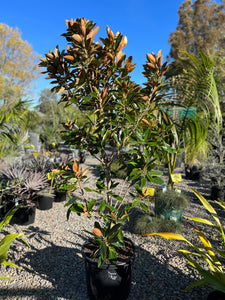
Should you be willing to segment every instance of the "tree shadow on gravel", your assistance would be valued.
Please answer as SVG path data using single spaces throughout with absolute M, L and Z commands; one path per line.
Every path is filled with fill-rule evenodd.
M 211 290 L 212 288 L 200 287 L 184 291 L 186 287 L 193 283 L 195 276 L 194 271 L 190 269 L 189 274 L 185 274 L 182 269 L 179 268 L 181 256 L 180 258 L 176 252 L 170 251 L 168 256 L 168 249 L 162 247 L 155 255 L 151 255 L 151 240 L 143 238 L 143 244 L 136 248 L 136 258 L 133 269 L 133 278 L 131 291 L 129 300 L 139 299 L 148 300 L 148 299 L 155 300 L 161 299 L 178 300 L 183 299 L 188 300 L 192 299 L 205 300 L 207 295 Z M 146 244 L 149 249 L 150 247 L 150 252 L 145 250 Z M 170 261 L 174 260 L 173 264 Z M 154 249 L 154 242 L 152 246 Z
M 76 248 L 63 247 L 54 245 L 52 242 L 44 249 L 38 249 L 25 253 L 22 258 L 16 262 L 22 269 L 23 272 L 29 273 L 32 275 L 24 276 L 25 281 L 28 276 L 30 279 L 30 285 L 26 288 L 7 288 L 1 288 L 0 294 L 0 298 L 7 295 L 7 297 L 14 296 L 21 298 L 26 296 L 28 300 L 32 295 L 32 299 L 58 299 L 58 297 L 65 299 L 74 299 L 79 300 L 88 299 L 86 288 L 86 280 L 83 260 L 80 253 L 77 249 L 77 247 L 81 249 L 81 245 L 76 244 Z M 33 285 L 39 287 L 35 289 Z

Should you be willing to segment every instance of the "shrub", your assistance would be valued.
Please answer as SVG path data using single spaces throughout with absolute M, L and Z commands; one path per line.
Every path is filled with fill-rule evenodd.
M 165 209 L 184 209 L 188 207 L 190 200 L 188 194 L 184 192 L 179 193 L 174 190 L 168 190 L 164 192 L 162 190 L 158 190 L 156 193 L 155 200 L 156 205 Z
M 176 222 L 172 220 L 166 220 L 159 218 L 155 217 L 151 217 L 148 215 L 144 215 L 138 218 L 134 228 L 134 232 L 137 234 L 142 234 L 150 232 L 167 232 L 182 233 L 182 229 L 181 224 Z

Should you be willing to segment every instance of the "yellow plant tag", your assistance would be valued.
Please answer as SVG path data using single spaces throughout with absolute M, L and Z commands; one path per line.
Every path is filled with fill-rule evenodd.
M 171 178 L 173 182 L 181 182 L 182 181 L 182 177 L 181 174 L 171 174 Z
M 149 196 L 153 197 L 155 192 L 155 189 L 153 188 L 149 188 L 145 187 L 144 190 L 145 195 L 148 196 Z
M 48 172 L 47 174 L 48 180 L 51 180 L 53 177 L 53 173 L 52 172 Z

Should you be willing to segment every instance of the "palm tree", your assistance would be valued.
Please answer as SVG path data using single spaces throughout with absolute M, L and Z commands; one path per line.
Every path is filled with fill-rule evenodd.
M 197 152 L 201 149 L 205 148 L 208 129 L 210 122 L 214 122 L 218 131 L 219 131 L 222 125 L 222 118 L 216 84 L 213 75 L 213 67 L 215 63 L 200 49 L 199 52 L 199 57 L 197 57 L 193 54 L 186 53 L 186 59 L 180 60 L 180 64 L 176 66 L 176 74 L 173 78 L 173 101 L 168 104 L 174 107 L 183 107 L 183 112 L 177 117 L 167 115 L 167 122 L 173 123 L 170 138 L 170 143 L 176 150 L 176 154 L 167 153 L 168 166 L 169 172 L 169 180 L 168 184 L 174 184 L 171 176 L 174 172 L 177 156 L 181 148 L 185 148 L 188 151 L 189 159 L 193 160 Z
M 5 147 L 7 143 L 10 144 L 16 144 L 18 135 L 18 133 L 23 127 L 23 121 L 26 115 L 27 111 L 28 111 L 26 105 L 28 104 L 24 101 L 20 100 L 19 101 L 13 104 L 7 105 L 2 105 L 0 108 L 0 158 L 3 154 L 3 152 Z

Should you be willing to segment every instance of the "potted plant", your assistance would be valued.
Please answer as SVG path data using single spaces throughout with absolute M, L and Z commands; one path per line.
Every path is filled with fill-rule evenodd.
M 217 175 L 212 177 L 211 180 L 211 199 L 213 200 L 217 200 L 218 198 L 223 201 L 224 200 L 225 192 L 225 177 L 222 173 L 222 170 L 221 173 Z M 219 172 L 217 171 L 219 170 L 215 170 L 215 173 Z
M 38 191 L 37 204 L 37 208 L 40 210 L 48 210 L 52 208 L 53 207 L 53 203 L 55 196 L 55 195 L 52 190 L 48 187 L 44 189 L 42 189 L 39 193 Z
M 98 29 L 92 21 L 79 18 L 75 20 L 66 21 L 67 31 L 63 35 L 68 42 L 67 49 L 60 52 L 58 47 L 46 54 L 40 65 L 46 68 L 46 72 L 54 85 L 53 90 L 61 94 L 61 102 L 67 104 L 74 103 L 80 111 L 86 115 L 86 123 L 80 126 L 73 120 L 63 124 L 67 130 L 63 132 L 66 142 L 75 148 L 88 151 L 99 163 L 99 176 L 94 187 L 90 187 L 87 181 L 89 170 L 81 168 L 78 162 L 70 162 L 57 170 L 61 177 L 67 180 L 67 187 L 70 198 L 67 203 L 68 211 L 67 217 L 69 218 L 71 212 L 91 218 L 93 214 L 97 213 L 92 231 L 84 230 L 92 237 L 83 245 L 82 252 L 85 262 L 89 295 L 91 299 L 127 299 L 131 280 L 131 263 L 134 258 L 134 246 L 132 242 L 124 237 L 121 226 L 128 219 L 130 209 L 142 202 L 129 198 L 129 189 L 136 184 L 143 188 L 148 181 L 158 183 L 164 182 L 158 177 L 161 172 L 155 171 L 161 152 L 165 150 L 172 151 L 164 139 L 167 134 L 167 126 L 161 125 L 157 117 L 157 104 L 163 99 L 163 91 L 166 85 L 163 79 L 168 69 L 166 63 L 162 64 L 162 56 L 160 50 L 158 54 L 147 54 L 147 62 L 144 66 L 144 73 L 147 79 L 146 88 L 143 88 L 132 81 L 130 75 L 134 68 L 131 57 L 126 58 L 122 51 L 127 43 L 127 38 L 120 33 L 114 34 L 107 26 L 107 37 L 99 39 L 103 44 L 94 41 Z M 123 183 L 117 181 L 112 178 L 112 165 L 115 160 L 122 161 L 125 148 L 128 148 L 130 159 L 126 163 L 129 171 Z M 99 196 L 98 200 L 92 198 L 90 192 L 96 192 Z
M 66 201 L 67 197 L 67 190 L 68 188 L 66 182 L 67 184 L 67 179 L 63 178 L 62 173 L 61 175 L 60 170 L 64 169 L 67 165 L 68 159 L 64 160 L 61 165 L 57 164 L 56 164 L 54 169 L 47 173 L 48 179 L 50 180 L 51 184 L 51 190 L 54 190 L 54 196 L 55 194 L 54 200 L 55 202 L 59 202 Z
M 25 179 L 15 192 L 17 193 L 17 197 L 15 200 L 18 204 L 22 203 L 21 207 L 20 208 L 15 214 L 13 218 L 13 220 L 17 223 L 21 224 L 26 225 L 34 223 L 35 219 L 36 208 L 38 199 L 38 193 L 44 189 L 48 184 L 48 181 L 46 175 L 39 172 L 34 172 L 27 170 L 26 173 L 26 177 Z
M 211 146 L 210 151 L 210 153 L 208 161 L 208 173 L 211 180 L 211 199 L 216 201 L 219 197 L 219 199 L 224 200 L 225 188 L 224 189 L 225 183 L 225 170 L 224 163 L 225 151 L 223 139 L 223 131 L 224 133 L 223 126 L 224 128 L 223 123 L 222 121 L 219 128 L 219 130 L 212 124 L 210 127 L 210 133 L 208 139 Z
M 67 200 L 67 191 L 62 189 L 60 189 L 60 187 L 56 189 L 55 192 L 55 196 L 54 201 L 57 202 L 63 202 Z
M 173 220 L 166 220 L 158 217 L 152 216 L 146 214 L 141 216 L 137 219 L 137 220 L 134 227 L 134 233 L 138 234 L 142 234 L 152 232 L 169 232 L 182 233 L 182 228 L 180 223 Z
M 185 164 L 185 171 L 186 179 L 195 180 L 200 180 L 202 177 L 202 166 L 197 164 L 195 164 L 191 166 L 187 164 Z
M 185 250 L 178 250 L 188 262 L 192 268 L 196 269 L 203 278 L 199 280 L 190 285 L 187 289 L 197 286 L 204 285 L 208 284 L 213 287 L 216 291 L 209 295 L 208 299 L 224 299 L 225 297 L 225 280 L 224 267 L 225 245 L 225 233 L 219 217 L 216 211 L 206 199 L 198 192 L 191 188 L 191 189 L 200 201 L 203 206 L 212 217 L 213 222 L 209 220 L 196 217 L 188 217 L 188 219 L 202 224 L 205 226 L 210 226 L 217 231 L 218 234 L 213 236 L 216 237 L 216 242 L 211 243 L 210 240 L 211 236 L 209 237 L 206 236 L 203 231 L 196 227 L 196 225 L 192 225 L 193 230 L 195 231 L 199 239 L 200 244 L 194 244 L 181 235 L 174 233 L 151 233 L 143 234 L 143 236 L 147 236 L 158 235 L 171 240 L 178 240 L 186 242 L 190 246 L 192 247 L 193 251 Z M 220 209 L 225 210 L 225 202 L 220 200 L 214 202 L 220 207 Z
M 33 223 L 35 219 L 37 196 L 38 192 L 43 189 L 48 185 L 48 180 L 46 175 L 39 172 L 33 172 L 32 170 L 26 169 L 18 165 L 14 166 L 5 168 L 2 172 L 5 183 L 5 189 L 4 196 L 7 203 L 7 211 L 11 208 L 16 205 L 21 204 L 19 209 L 15 213 L 11 220 L 22 225 L 28 225 Z
M 180 222 L 182 217 L 183 211 L 183 210 L 187 208 L 189 204 L 189 198 L 186 192 L 179 191 L 172 189 L 167 189 L 166 191 L 160 190 L 157 191 L 155 195 L 155 215 L 160 217 L 166 220 L 173 220 L 177 222 Z
M 164 113 L 162 120 L 163 122 L 172 124 L 171 133 L 168 137 L 168 143 L 177 151 L 165 154 L 166 159 L 167 157 L 169 177 L 168 185 L 173 186 L 171 175 L 174 173 L 177 157 L 181 149 L 185 149 L 185 162 L 188 168 L 189 173 L 186 174 L 198 179 L 199 175 L 198 170 L 190 170 L 196 157 L 201 159 L 207 157 L 207 143 L 209 128 L 212 123 L 215 127 L 215 134 L 217 134 L 221 127 L 222 117 L 219 99 L 213 74 L 213 68 L 215 63 L 200 49 L 197 57 L 193 54 L 184 52 L 184 59 L 181 59 L 175 63 L 170 65 L 170 71 L 167 75 L 171 79 L 172 101 L 168 101 L 161 106 Z

